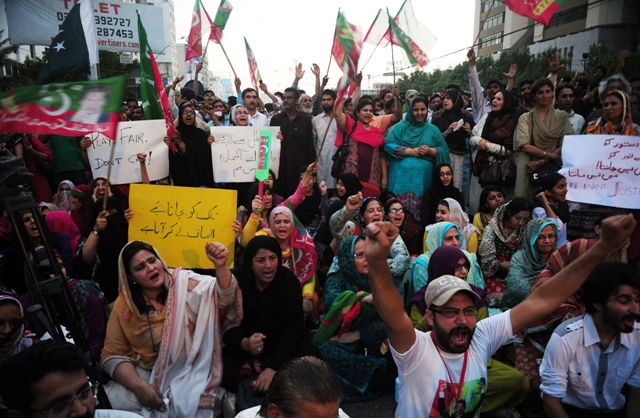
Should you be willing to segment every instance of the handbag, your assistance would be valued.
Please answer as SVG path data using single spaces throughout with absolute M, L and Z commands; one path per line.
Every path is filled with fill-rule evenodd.
M 337 179 L 341 175 L 343 174 L 345 165 L 349 152 L 349 147 L 350 139 L 351 135 L 355 132 L 357 125 L 357 121 L 354 121 L 353 127 L 350 133 L 343 138 L 343 144 L 337 149 L 332 158 L 333 163 L 331 170 L 331 176 Z
M 504 146 L 502 146 L 504 156 L 490 156 L 488 162 L 480 166 L 479 178 L 479 182 L 482 187 L 485 187 L 489 185 L 497 185 L 509 187 L 515 186 L 516 178 L 516 165 L 512 158 L 512 153 L 508 151 L 504 150 Z
M 530 184 L 537 187 L 541 185 L 543 179 L 548 175 L 557 172 L 561 167 L 556 162 L 552 161 L 548 161 L 539 168 L 529 174 L 529 178 Z M 533 117 L 533 112 L 530 112 L 531 120 L 530 143 L 534 146 L 533 133 L 534 126 Z

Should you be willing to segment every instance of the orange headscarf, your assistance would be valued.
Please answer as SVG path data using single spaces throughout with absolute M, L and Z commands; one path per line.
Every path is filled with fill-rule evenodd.
M 621 123 L 614 126 L 612 122 L 606 118 L 603 111 L 602 116 L 595 121 L 589 124 L 586 130 L 586 134 L 598 134 L 619 135 L 634 136 L 635 132 L 633 127 L 631 110 L 629 104 L 629 99 L 626 93 L 617 89 L 606 94 L 604 98 L 605 99 L 609 96 L 615 96 L 621 100 L 623 106 L 622 113 L 623 117 Z

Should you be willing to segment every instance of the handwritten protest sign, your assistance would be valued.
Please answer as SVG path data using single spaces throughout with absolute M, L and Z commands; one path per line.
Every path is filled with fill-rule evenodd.
M 640 137 L 636 137 L 616 135 L 573 135 L 564 137 L 562 151 L 563 167 L 559 172 L 566 177 L 568 190 L 567 199 L 571 201 L 592 204 L 631 209 L 640 209 Z
M 245 182 L 252 182 L 256 179 L 255 175 L 257 163 L 257 155 L 260 144 L 260 130 L 271 130 L 273 139 L 271 143 L 271 161 L 270 168 L 277 176 L 279 172 L 280 152 L 280 141 L 275 139 L 280 127 L 235 127 L 211 127 L 211 134 L 215 137 L 215 141 L 212 145 L 212 155 L 214 171 L 214 178 L 216 182 L 230 183 Z
M 220 242 L 227 246 L 231 255 L 227 264 L 232 268 L 235 236 L 231 226 L 236 214 L 236 191 L 229 190 L 135 184 L 131 184 L 129 203 L 134 215 L 129 224 L 129 240 L 139 240 L 147 242 L 155 247 L 169 267 L 202 268 L 213 268 L 213 265 L 206 256 L 205 244 L 209 242 Z
M 116 134 L 114 159 L 110 161 L 110 149 L 113 143 L 102 134 L 95 132 L 89 135 L 93 143 L 88 152 L 93 178 L 102 177 L 106 178 L 109 165 L 113 165 L 111 173 L 111 183 L 116 185 L 121 184 L 138 183 L 142 181 L 139 162 L 136 157 L 137 153 L 147 153 L 146 164 L 148 174 L 151 181 L 162 179 L 169 175 L 168 148 L 163 141 L 166 134 L 165 120 L 150 120 L 146 121 L 119 122 Z

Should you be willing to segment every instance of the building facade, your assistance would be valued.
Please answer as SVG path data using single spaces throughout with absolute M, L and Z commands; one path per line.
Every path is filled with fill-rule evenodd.
M 589 52 L 590 45 L 602 43 L 615 50 L 627 49 L 637 51 L 640 34 L 640 0 L 566 0 L 561 9 L 554 14 L 547 27 L 513 12 L 503 3 L 497 0 L 475 0 L 474 33 L 480 32 L 476 49 L 479 56 L 493 54 L 504 50 L 511 51 L 528 47 L 532 54 L 538 54 L 550 48 L 557 48 L 565 59 L 570 59 L 571 68 L 576 69 L 582 68 L 583 54 Z

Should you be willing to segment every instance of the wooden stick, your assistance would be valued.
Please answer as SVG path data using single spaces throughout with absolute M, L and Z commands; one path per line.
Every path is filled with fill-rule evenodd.
M 383 39 L 384 39 L 384 36 L 383 36 L 375 47 L 370 56 L 363 66 L 360 70 L 360 72 L 362 72 L 370 60 Z
M 202 55 L 202 59 L 201 60 L 203 61 L 206 55 L 206 54 L 208 47 L 210 39 L 211 38 L 208 38 L 206 43 L 205 48 Z
M 329 69 L 330 69 L 331 63 L 333 56 L 333 43 L 332 46 L 330 53 L 330 57 L 326 75 L 326 77 L 328 77 Z M 334 31 L 333 40 L 335 41 L 336 34 L 337 32 L 337 24 L 335 28 L 334 27 Z M 339 7 L 338 14 L 338 18 L 340 14 L 340 9 Z
M 474 48 L 475 48 L 476 42 L 477 42 L 481 32 L 482 31 L 490 12 L 492 9 L 495 2 L 495 0 L 493 0 L 490 6 L 488 12 L 487 10 L 486 15 L 480 26 L 479 31 L 471 47 Z
M 103 199 L 103 211 L 107 211 L 107 201 L 109 193 L 110 185 L 110 179 L 114 158 L 116 145 L 116 141 L 112 141 L 110 153 L 109 165 L 108 168 L 106 180 L 106 188 L 105 193 Z
M 220 40 L 217 35 L 217 33 L 214 33 L 216 37 L 216 39 L 222 50 L 231 68 L 234 75 L 234 78 L 238 78 L 234 68 L 223 46 Z
M 334 119 L 335 115 L 335 110 L 334 110 L 329 121 L 328 126 L 324 134 L 321 146 L 318 151 L 317 156 L 315 163 L 318 163 L 321 153 L 322 150 L 325 143 L 326 138 L 329 130 L 330 130 L 331 124 Z
M 393 44 L 392 43 L 390 44 L 391 48 L 392 61 L 393 77 L 393 83 L 395 87 L 396 81 L 396 77 L 395 64 L 393 48 Z

